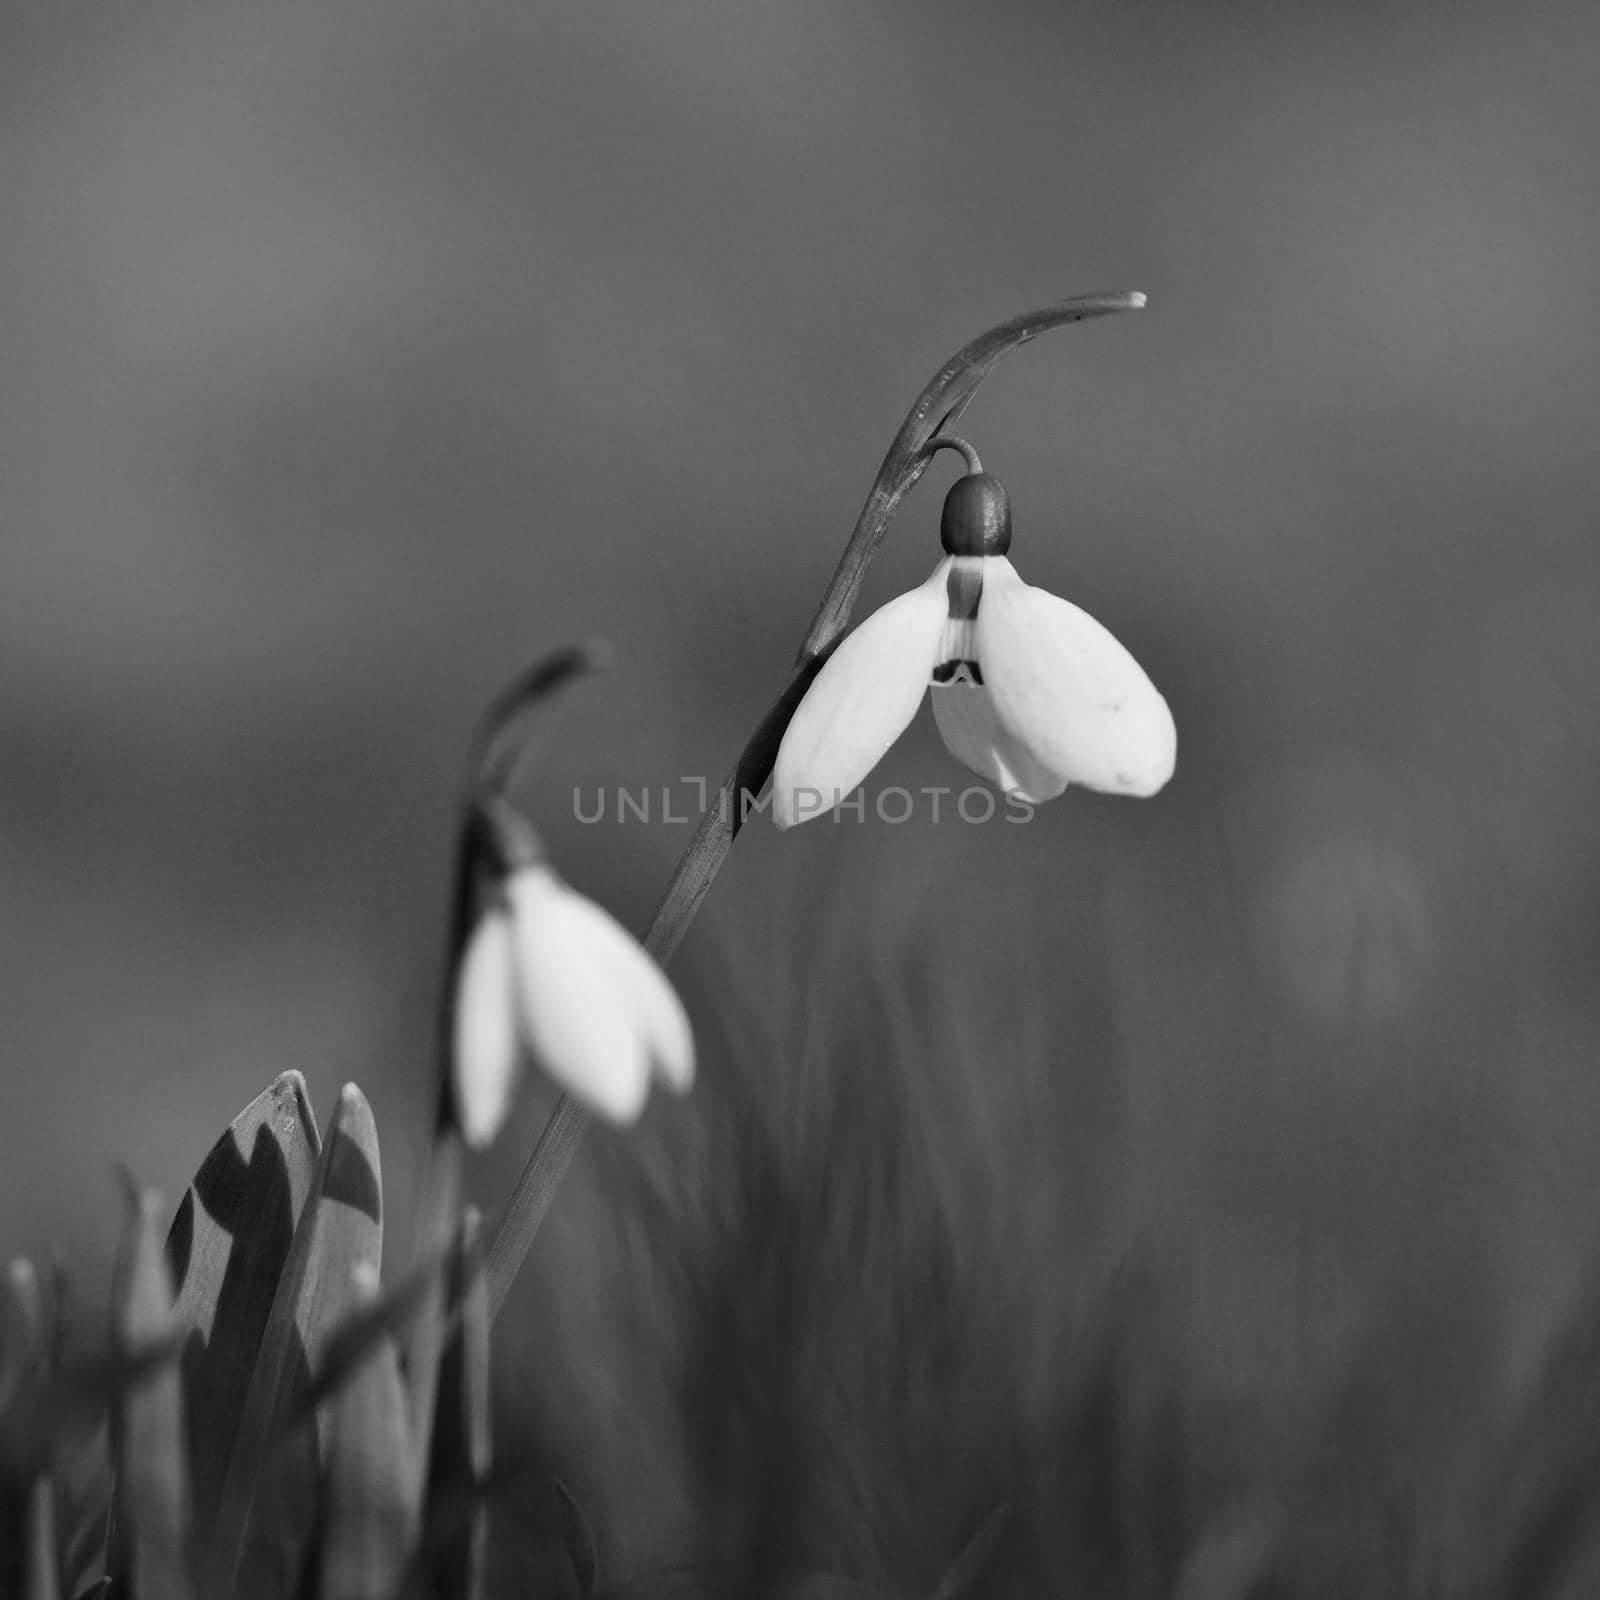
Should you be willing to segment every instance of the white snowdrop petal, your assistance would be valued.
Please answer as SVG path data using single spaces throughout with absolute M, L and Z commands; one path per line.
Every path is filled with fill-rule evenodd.
M 885 604 L 842 641 L 821 670 L 802 701 L 783 738 L 774 768 L 772 813 L 777 826 L 783 829 L 829 810 L 859 785 L 914 717 L 937 661 L 948 608 L 945 581 L 950 562 L 946 557 L 923 585 Z
M 515 874 L 507 886 L 514 913 L 519 1001 L 526 1038 L 539 1065 L 566 1091 L 587 1107 L 620 1124 L 636 1121 L 647 1099 L 651 1075 L 649 1052 L 628 997 L 628 977 L 617 974 L 615 935 L 627 936 L 607 913 L 560 882 L 548 868 L 534 868 Z
M 1066 781 L 1038 762 L 1027 747 L 998 719 L 988 687 L 971 684 L 933 687 L 929 692 L 935 720 L 948 749 L 958 761 L 1009 795 L 1034 803 L 1056 797 L 1066 786 Z
M 457 972 L 454 1022 L 452 1086 L 458 1125 L 468 1147 L 481 1149 L 493 1141 L 506 1119 L 524 1066 L 519 1043 L 511 916 L 502 906 L 483 915 L 470 937 Z
M 656 1076 L 677 1093 L 686 1093 L 693 1085 L 696 1064 L 693 1037 L 687 1014 L 674 987 L 646 951 L 629 939 L 634 1007 Z
M 1062 780 L 1106 792 L 1143 796 L 1156 793 L 1170 777 L 1175 765 L 1176 733 L 1167 704 L 1129 652 L 1100 623 L 1069 602 L 1022 582 L 1005 558 L 993 558 L 988 565 L 976 624 L 980 659 L 997 718 L 1040 764 Z
M 692 1032 L 680 998 L 658 964 L 620 923 L 601 907 L 567 889 L 569 897 L 580 901 L 588 927 L 586 939 L 593 963 L 604 973 L 612 1007 L 628 1018 L 651 1071 L 680 1093 L 692 1086 L 695 1065 Z

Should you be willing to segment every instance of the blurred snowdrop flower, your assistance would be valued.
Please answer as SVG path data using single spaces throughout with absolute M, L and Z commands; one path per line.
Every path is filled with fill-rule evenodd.
M 1012 530 L 1007 492 L 994 476 L 975 469 L 957 481 L 946 498 L 940 530 L 946 555 L 923 585 L 881 607 L 840 644 L 816 677 L 784 735 L 774 769 L 773 816 L 783 829 L 834 806 L 864 779 L 915 715 L 925 690 L 931 690 L 935 720 L 948 748 L 959 761 L 1009 795 L 1031 804 L 1055 797 L 1072 783 L 1108 793 L 1149 796 L 1161 789 L 1175 769 L 1176 733 L 1167 704 L 1133 657 L 1102 625 L 1071 603 L 1024 583 L 1006 557 Z
M 458 967 L 455 992 L 452 1083 L 458 1124 L 467 1145 L 479 1149 L 491 1143 L 507 1117 L 529 1058 L 584 1107 L 619 1124 L 636 1121 L 657 1078 L 681 1093 L 694 1081 L 694 1048 L 690 1026 L 679 997 L 654 960 L 609 913 L 569 887 L 539 853 L 531 828 L 513 815 L 518 846 L 472 930 Z

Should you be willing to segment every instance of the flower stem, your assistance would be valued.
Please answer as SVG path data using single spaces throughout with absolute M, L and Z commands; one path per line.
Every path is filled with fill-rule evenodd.
M 508 750 L 508 734 L 573 679 L 608 667 L 612 651 L 602 640 L 592 640 L 542 657 L 511 681 L 491 702 L 475 731 L 467 764 L 467 786 L 457 830 L 449 923 L 437 1018 L 438 1086 L 434 1130 L 417 1206 L 415 1256 L 418 1263 L 435 1259 L 451 1245 L 460 1227 L 463 1150 L 456 1110 L 453 1064 L 456 982 L 461 958 L 479 910 L 480 868 L 486 859 L 509 871 L 508 855 L 521 860 L 543 853 L 535 832 L 503 800 L 528 749 L 526 740 Z M 447 1311 L 444 1281 L 431 1277 L 409 1334 L 405 1372 L 414 1430 L 415 1468 L 423 1482 L 428 1470 L 440 1358 L 445 1347 Z
M 809 685 L 844 632 L 869 567 L 898 508 L 929 465 L 928 443 L 957 421 L 997 362 L 1011 350 L 1050 329 L 1145 306 L 1141 292 L 1083 295 L 1003 322 L 962 348 L 937 371 L 908 414 L 889 449 L 783 688 L 750 738 L 676 866 L 644 939 L 645 948 L 662 964 L 670 960 L 744 823 L 744 795 L 757 796 L 770 778 L 782 737 Z M 522 1174 L 490 1243 L 486 1265 L 492 1316 L 498 1314 L 584 1132 L 588 1114 L 563 1094 Z
M 419 1486 L 427 1483 L 441 1357 L 445 1346 L 446 1295 L 442 1278 L 436 1274 L 429 1283 L 407 1339 L 405 1378 L 410 1403 L 412 1462 Z M 427 1262 L 443 1252 L 452 1242 L 460 1208 L 462 1152 L 460 1137 L 452 1127 L 441 1125 L 437 1130 L 428 1157 L 417 1207 L 417 1260 Z
M 955 435 L 941 435 L 931 439 L 924 445 L 920 454 L 930 459 L 940 449 L 949 449 L 959 453 L 963 456 L 968 474 L 981 474 L 983 470 L 982 464 L 976 450 L 968 441 Z

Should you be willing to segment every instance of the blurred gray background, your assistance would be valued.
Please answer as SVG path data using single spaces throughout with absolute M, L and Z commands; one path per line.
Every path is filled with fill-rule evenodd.
M 66 1248 L 97 1287 L 119 1216 L 115 1162 L 176 1196 L 217 1130 L 279 1069 L 300 1067 L 322 1112 L 348 1077 L 375 1102 L 398 1247 L 422 1150 L 457 768 L 479 703 L 531 655 L 590 633 L 615 642 L 616 670 L 578 691 L 525 789 L 567 875 L 641 928 L 688 827 L 578 825 L 572 786 L 717 781 L 780 681 L 903 410 L 946 354 L 996 320 L 1086 289 L 1142 288 L 1148 311 L 1053 334 L 1009 358 L 963 426 L 1012 493 L 1022 575 L 1086 606 L 1131 647 L 1172 702 L 1181 737 L 1177 779 L 1145 805 L 1070 793 L 1027 826 L 751 825 L 680 964 L 717 1093 L 719 1008 L 837 1019 L 888 972 L 899 1022 L 970 1043 L 920 1099 L 972 1206 L 1016 1209 L 1020 1258 L 1059 1263 L 1058 1237 L 1148 1235 L 1181 1284 L 1197 1370 L 1219 1386 L 1293 1384 L 1310 1362 L 1299 1305 L 1334 1342 L 1396 1281 L 1452 1274 L 1481 1292 L 1496 1373 L 1525 1371 L 1593 1242 L 1600 1189 L 1600 825 L 1600 298 L 1596 9 L 1588 5 L 744 4 L 340 4 L 313 7 L 6 6 L 0 20 L 0 1249 Z M 864 595 L 874 606 L 927 574 L 947 464 L 908 502 Z M 878 774 L 883 783 L 962 783 L 924 713 Z M 535 1094 L 476 1183 L 493 1207 L 540 1126 Z M 664 1165 L 692 1149 L 693 1105 L 651 1111 Z M 1048 1138 L 1032 1116 L 1041 1061 L 1058 1072 Z M 1055 1264 L 1017 1292 L 1060 1296 Z M 830 1081 L 798 1057 L 787 1083 Z

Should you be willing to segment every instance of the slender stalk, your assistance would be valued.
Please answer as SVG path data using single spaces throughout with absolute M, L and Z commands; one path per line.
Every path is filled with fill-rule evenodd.
M 756 797 L 770 778 L 782 737 L 810 683 L 843 634 L 870 565 L 899 506 L 927 468 L 933 453 L 926 448 L 960 417 L 1002 356 L 1049 329 L 1145 306 L 1143 293 L 1123 292 L 1080 296 L 1003 322 L 962 348 L 939 369 L 912 407 L 890 447 L 782 690 L 748 741 L 675 868 L 645 936 L 645 947 L 662 964 L 670 959 L 700 906 L 745 820 L 745 796 Z M 563 1095 L 517 1184 L 489 1247 L 487 1269 L 491 1311 L 497 1316 L 587 1125 L 586 1111 Z
M 442 1275 L 434 1275 L 427 1285 L 406 1346 L 405 1380 L 410 1406 L 413 1465 L 420 1484 L 425 1484 L 429 1463 L 439 1376 L 438 1367 L 446 1342 L 446 1289 Z M 438 1128 L 429 1156 L 418 1201 L 417 1260 L 428 1261 L 440 1255 L 452 1243 L 459 1213 L 463 1154 L 460 1139 L 453 1128 L 444 1124 Z
M 62 1592 L 57 1569 L 54 1500 L 54 1486 L 47 1471 L 38 1475 L 28 1491 L 26 1522 L 26 1561 L 25 1588 L 26 1600 L 57 1600 Z
M 414 1256 L 419 1263 L 438 1258 L 453 1243 L 459 1224 L 463 1148 L 457 1123 L 452 1071 L 455 1013 L 455 986 L 460 960 L 476 918 L 480 862 L 502 844 L 485 809 L 486 797 L 497 805 L 528 751 L 526 741 L 508 750 L 509 732 L 572 679 L 607 667 L 612 653 L 604 641 L 592 640 L 539 659 L 494 698 L 475 730 L 467 766 L 468 782 L 457 831 L 449 926 L 437 1017 L 438 1085 L 434 1132 L 418 1201 Z M 447 1335 L 444 1284 L 436 1277 L 428 1282 L 408 1338 L 405 1374 L 420 1472 L 426 1472 L 433 1425 L 439 1362 Z
M 983 472 L 982 464 L 974 447 L 966 440 L 957 436 L 940 434 L 931 439 L 924 445 L 920 454 L 929 458 L 940 449 L 948 449 L 959 453 L 963 456 L 968 474 L 979 474 Z

